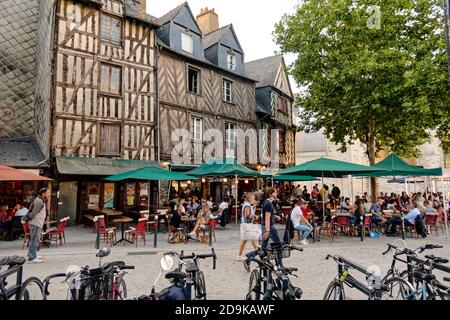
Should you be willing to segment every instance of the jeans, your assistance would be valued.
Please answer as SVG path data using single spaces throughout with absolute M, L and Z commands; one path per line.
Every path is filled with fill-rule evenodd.
M 301 236 L 300 240 L 305 240 L 312 231 L 313 229 L 309 226 L 303 223 L 297 224 L 299 225 L 294 226 L 295 229 L 300 231 L 301 232 Z
M 29 225 L 30 227 L 30 236 L 29 243 L 28 256 L 29 260 L 33 260 L 37 258 L 37 251 L 40 244 L 40 242 L 41 228 L 37 226 L 33 225 Z
M 373 224 L 374 223 L 380 223 L 382 220 L 382 218 L 378 216 L 374 215 L 371 220 Z
M 262 247 L 267 248 L 269 243 L 270 238 L 276 245 L 277 243 L 280 247 L 282 246 L 282 242 L 279 237 L 277 231 L 273 225 L 271 226 L 269 231 L 270 233 L 268 238 L 266 239 L 264 238 L 264 234 L 266 231 L 265 224 L 263 224 L 262 226 L 261 224 L 262 232 Z M 282 261 L 282 254 L 280 249 L 277 253 L 277 260 L 276 262 L 278 267 L 284 267 Z

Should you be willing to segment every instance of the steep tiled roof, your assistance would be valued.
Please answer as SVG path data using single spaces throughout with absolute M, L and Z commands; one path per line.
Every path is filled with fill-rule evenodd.
M 19 168 L 32 168 L 48 166 L 48 164 L 42 163 L 45 159 L 45 157 L 36 141 L 34 137 L 21 137 L 17 138 L 0 138 L 0 164 L 4 164 L 12 167 Z
M 145 14 L 140 12 L 140 8 L 135 2 L 130 0 L 126 0 L 125 2 L 124 9 L 124 15 L 127 17 L 135 19 L 139 21 L 157 26 L 160 26 L 157 22 L 158 19 L 155 17 L 145 13 Z
M 283 56 L 281 55 L 276 55 L 274 56 L 268 57 L 246 63 L 245 66 L 246 72 L 248 76 L 258 81 L 256 88 L 269 86 L 273 86 L 280 66 L 281 65 Z
M 220 28 L 205 35 L 203 41 L 203 45 L 204 49 L 206 49 L 212 46 L 220 41 L 226 33 L 230 31 L 231 25 L 227 25 L 225 26 Z
M 174 19 L 183 7 L 187 5 L 187 2 L 184 2 L 161 17 L 156 20 L 157 23 L 161 25 L 163 25 L 168 22 Z

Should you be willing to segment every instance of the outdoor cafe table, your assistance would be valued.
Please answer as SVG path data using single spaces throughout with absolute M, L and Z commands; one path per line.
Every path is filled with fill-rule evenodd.
M 102 208 L 104 209 L 97 208 L 93 210 L 105 216 L 105 225 L 108 226 L 108 217 L 111 216 L 118 216 L 122 215 L 122 213 L 121 211 L 117 211 L 112 209 Z
M 134 243 L 124 238 L 125 226 L 125 224 L 133 221 L 133 219 L 126 217 L 122 217 L 113 220 L 114 223 L 120 223 L 121 225 L 121 239 L 120 239 L 113 244 L 114 246 L 119 243 L 122 242 L 128 242 L 132 244 Z

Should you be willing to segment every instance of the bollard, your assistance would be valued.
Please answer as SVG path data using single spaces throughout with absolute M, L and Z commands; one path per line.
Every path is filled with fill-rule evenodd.
M 102 219 L 101 217 L 97 217 L 97 232 L 96 243 L 95 247 L 96 249 L 100 249 L 100 228 L 101 224 L 100 219 Z M 94 222 L 95 224 L 95 221 Z
M 158 247 L 157 246 L 157 242 L 158 226 L 158 216 L 155 216 L 154 229 L 154 248 Z

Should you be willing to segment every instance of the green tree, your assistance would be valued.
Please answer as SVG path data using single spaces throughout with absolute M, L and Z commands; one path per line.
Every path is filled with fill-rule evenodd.
M 367 148 L 367 154 L 370 164 L 374 164 L 378 152 L 384 148 L 406 157 L 420 155 L 417 147 L 427 141 L 438 126 L 449 121 L 449 100 L 447 64 L 442 0 L 309 0 L 302 4 L 293 15 L 285 15 L 275 27 L 274 37 L 283 52 L 297 54 L 297 59 L 290 67 L 290 72 L 300 86 L 306 87 L 304 93 L 300 95 L 297 101 L 302 110 L 300 131 L 311 132 L 323 129 L 329 139 L 340 146 L 340 150 L 345 152 L 348 145 L 360 140 Z M 372 196 L 377 193 L 375 179 L 371 179 Z M 445 127 L 441 125 L 441 138 L 445 137 Z

